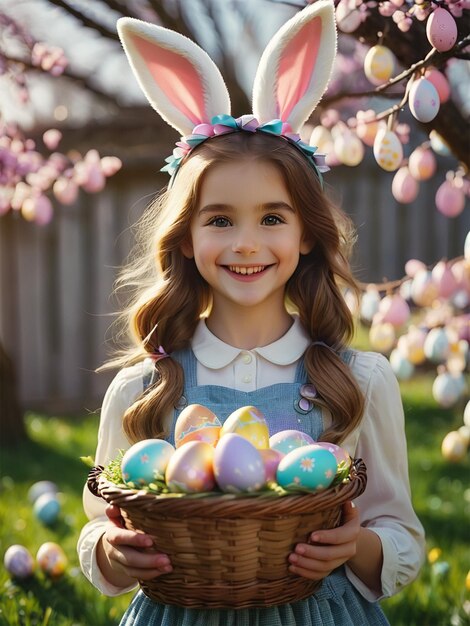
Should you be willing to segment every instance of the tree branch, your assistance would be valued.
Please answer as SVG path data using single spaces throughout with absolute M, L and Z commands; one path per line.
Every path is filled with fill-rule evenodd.
M 11 63 L 16 64 L 27 70 L 47 75 L 52 78 L 66 78 L 74 82 L 79 86 L 84 88 L 88 91 L 110 103 L 116 104 L 115 97 L 101 90 L 95 86 L 85 77 L 78 75 L 67 69 L 58 77 L 54 77 L 39 66 L 34 65 L 28 60 L 7 55 L 3 53 L 0 53 L 0 57 Z
M 119 41 L 119 38 L 116 32 L 110 30 L 103 25 L 90 18 L 78 10 L 69 5 L 63 0 L 48 0 L 49 3 L 58 6 L 81 22 L 86 27 L 93 29 L 103 36 L 113 40 Z

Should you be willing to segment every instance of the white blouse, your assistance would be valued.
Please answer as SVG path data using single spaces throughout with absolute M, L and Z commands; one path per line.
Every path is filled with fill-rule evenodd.
M 404 428 L 404 415 L 398 383 L 387 359 L 379 353 L 355 351 L 349 364 L 366 399 L 364 416 L 359 426 L 342 445 L 353 457 L 365 460 L 368 472 L 367 489 L 355 501 L 360 513 L 361 524 L 373 531 L 380 537 L 383 549 L 382 592 L 380 596 L 370 589 L 346 566 L 346 573 L 351 582 L 366 599 L 373 601 L 393 595 L 416 577 L 424 559 L 424 531 L 412 507 L 408 474 L 407 449 Z M 250 350 L 243 350 L 224 343 L 210 332 L 203 319 L 199 324 L 191 344 L 197 360 L 197 380 L 200 385 L 213 384 L 249 391 L 277 383 L 294 381 L 297 364 L 311 341 L 296 316 L 293 324 L 284 336 L 270 345 Z M 143 378 L 152 366 L 151 360 L 147 359 L 141 363 L 121 370 L 110 384 L 102 406 L 95 463 L 103 466 L 117 456 L 119 450 L 128 448 L 129 444 L 122 429 L 122 418 L 125 411 L 143 392 Z M 114 586 L 105 579 L 97 565 L 96 548 L 107 522 L 105 501 L 92 495 L 85 485 L 83 496 L 84 508 L 90 521 L 82 529 L 78 543 L 78 551 L 81 568 L 85 575 L 104 595 L 115 596 L 133 589 L 136 585 L 123 588 Z M 328 414 L 323 418 L 328 424 Z

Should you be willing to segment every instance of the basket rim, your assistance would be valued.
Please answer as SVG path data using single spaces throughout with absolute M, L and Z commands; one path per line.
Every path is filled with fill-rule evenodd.
M 334 487 L 316 493 L 294 492 L 283 494 L 278 494 L 271 492 L 259 492 L 255 494 L 243 494 L 215 493 L 210 495 L 202 494 L 158 494 L 141 489 L 134 489 L 120 486 L 106 479 L 102 474 L 103 467 L 95 467 L 90 472 L 88 482 L 89 489 L 110 504 L 125 508 L 141 507 L 150 512 L 186 517 L 199 514 L 219 517 L 253 515 L 257 508 L 265 510 L 267 503 L 274 514 L 298 514 L 307 513 L 313 509 L 325 509 L 342 504 L 357 497 L 364 491 L 367 481 L 366 465 L 362 459 L 354 459 L 348 479 Z

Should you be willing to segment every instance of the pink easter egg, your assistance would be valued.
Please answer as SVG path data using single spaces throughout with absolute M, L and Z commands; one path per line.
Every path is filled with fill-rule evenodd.
M 62 204 L 69 205 L 73 203 L 77 199 L 78 193 L 78 187 L 74 180 L 63 177 L 59 177 L 56 181 L 53 186 L 53 192 L 55 196 Z
M 449 83 L 445 75 L 441 72 L 435 68 L 430 67 L 426 70 L 424 75 L 426 79 L 432 83 L 436 89 L 438 93 L 441 104 L 448 101 L 450 96 L 450 91 L 451 91 Z
M 462 212 L 465 204 L 465 196 L 462 190 L 454 185 L 449 180 L 445 180 L 438 189 L 436 193 L 435 200 L 437 209 L 444 215 L 447 217 L 456 217 Z
M 382 321 L 391 323 L 394 327 L 398 327 L 405 323 L 409 318 L 410 314 L 410 307 L 400 294 L 393 294 L 395 295 L 386 296 L 382 299 L 379 305 L 379 311 L 383 316 Z
M 458 287 L 458 283 L 453 273 L 450 265 L 444 261 L 439 261 L 432 270 L 432 278 L 438 289 L 439 296 L 443 298 L 449 298 L 455 293 Z
M 402 167 L 396 172 L 392 181 L 392 194 L 398 202 L 405 204 L 413 202 L 416 198 L 419 190 L 419 186 L 415 178 L 411 174 L 407 166 Z
M 420 146 L 415 149 L 411 154 L 408 161 L 408 168 L 410 173 L 416 180 L 420 181 L 427 180 L 432 177 L 436 170 L 437 165 L 435 157 L 432 150 L 424 148 Z
M 434 48 L 441 52 L 449 51 L 454 45 L 457 39 L 458 32 L 456 23 L 450 12 L 443 8 L 439 7 L 432 12 L 427 21 L 426 28 L 426 34 L 429 41 Z
M 285 455 L 278 450 L 274 449 L 259 449 L 263 462 L 265 471 L 266 482 L 276 482 L 276 477 L 277 469 L 280 461 Z
M 426 269 L 426 265 L 421 261 L 416 259 L 411 259 L 406 262 L 405 267 L 405 271 L 406 275 L 412 278 L 416 275 L 417 272 L 421 270 Z

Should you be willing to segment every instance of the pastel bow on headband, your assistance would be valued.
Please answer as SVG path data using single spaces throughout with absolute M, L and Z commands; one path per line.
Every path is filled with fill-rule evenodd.
M 207 54 L 194 42 L 180 34 L 165 28 L 132 18 L 120 18 L 116 26 L 130 64 L 141 87 L 152 106 L 165 121 L 180 132 L 181 138 L 163 170 L 174 176 L 183 158 L 197 145 L 216 135 L 241 131 L 270 133 L 284 138 L 297 147 L 311 163 L 321 180 L 321 173 L 328 170 L 323 155 L 315 154 L 316 148 L 301 141 L 298 133 L 317 105 L 326 89 L 332 71 L 336 50 L 336 34 L 333 0 L 318 0 L 298 13 L 281 27 L 268 44 L 260 60 L 253 85 L 253 114 L 234 119 L 230 113 L 230 99 L 226 85 L 217 67 Z

